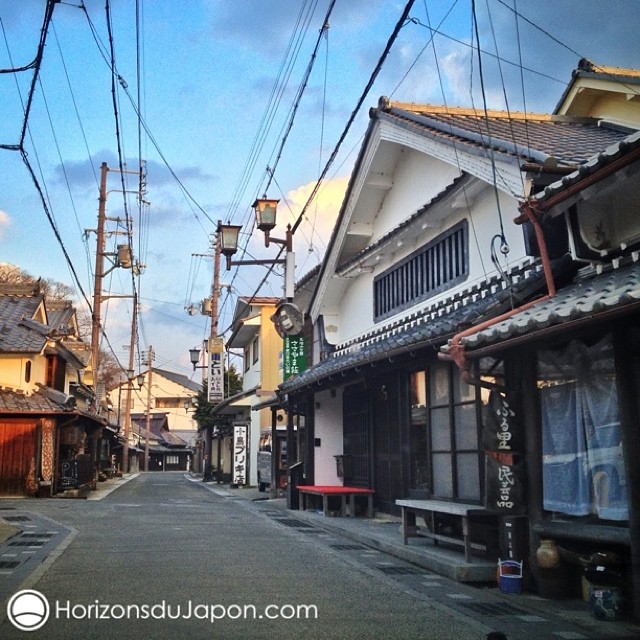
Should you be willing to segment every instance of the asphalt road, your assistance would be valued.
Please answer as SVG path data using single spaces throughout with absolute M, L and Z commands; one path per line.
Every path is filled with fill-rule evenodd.
M 476 640 L 486 637 L 486 628 L 429 600 L 411 587 L 411 575 L 401 582 L 382 569 L 396 566 L 389 558 L 323 531 L 305 526 L 285 511 L 269 509 L 269 502 L 250 502 L 217 495 L 178 473 L 149 473 L 140 475 L 100 501 L 66 500 L 16 501 L 13 507 L 37 511 L 49 528 L 58 522 L 62 528 L 59 534 L 68 533 L 62 552 L 44 572 L 36 572 L 29 586 L 44 596 L 49 607 L 48 620 L 41 628 L 27 632 L 18 629 L 8 615 L 0 624 L 0 638 L 94 639 L 236 639 L 399 639 Z M 39 617 L 46 605 L 34 594 L 12 600 L 13 617 L 19 624 L 37 626 Z

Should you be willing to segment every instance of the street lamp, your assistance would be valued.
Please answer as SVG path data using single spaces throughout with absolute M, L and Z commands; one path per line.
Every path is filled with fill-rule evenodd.
M 270 233 L 276 225 L 277 206 L 280 200 L 268 199 L 266 195 L 262 198 L 256 199 L 252 206 L 254 210 L 257 229 L 263 232 L 265 237 L 265 246 L 269 247 L 271 243 L 283 246 L 286 251 L 285 259 L 232 261 L 232 256 L 237 252 L 240 227 L 233 225 L 224 225 L 219 220 L 218 227 L 218 241 L 220 250 L 226 257 L 228 271 L 232 266 L 253 265 L 263 265 L 284 264 L 285 268 L 284 283 L 284 299 L 278 304 L 275 314 L 270 318 L 274 323 L 277 333 L 284 339 L 290 336 L 296 336 L 300 334 L 303 328 L 304 320 L 303 315 L 293 302 L 295 283 L 295 256 L 293 250 L 293 233 L 291 225 L 287 225 L 286 234 L 284 239 L 270 237 Z M 293 424 L 290 411 L 287 427 L 287 450 L 293 453 Z M 272 456 L 272 462 L 274 466 L 273 477 L 275 478 L 275 466 L 276 456 Z M 277 441 L 274 425 L 273 442 Z
M 144 384 L 145 378 L 144 374 L 140 373 L 136 377 L 134 369 L 128 369 L 126 372 L 128 381 L 132 386 L 135 380 L 138 386 L 138 390 L 140 390 Z
M 207 368 L 203 365 L 198 365 L 200 359 L 201 349 L 196 347 L 196 348 L 189 349 L 190 361 L 193 366 L 194 372 L 198 368 Z
M 265 233 L 265 246 L 269 246 L 270 237 L 269 236 L 270 232 L 276 225 L 276 219 L 277 207 L 279 200 L 263 198 L 261 199 L 256 199 L 252 206 L 255 212 L 256 220 L 256 227 Z
M 228 271 L 231 267 L 231 259 L 238 249 L 238 239 L 239 233 L 242 227 L 238 225 L 223 225 L 219 220 L 218 227 L 220 248 L 220 252 L 226 257 Z
M 255 213 L 256 227 L 265 234 L 265 246 L 269 247 L 271 242 L 285 247 L 286 253 L 285 259 L 263 260 L 252 260 L 232 261 L 231 259 L 238 249 L 238 235 L 241 227 L 234 225 L 223 225 L 220 221 L 218 225 L 221 251 L 227 260 L 227 271 L 231 266 L 285 264 L 285 273 L 284 296 L 289 301 L 293 300 L 295 279 L 295 256 L 293 250 L 293 236 L 291 225 L 287 226 L 285 239 L 271 238 L 270 233 L 276 224 L 277 207 L 279 200 L 265 198 L 256 199 L 252 206 Z

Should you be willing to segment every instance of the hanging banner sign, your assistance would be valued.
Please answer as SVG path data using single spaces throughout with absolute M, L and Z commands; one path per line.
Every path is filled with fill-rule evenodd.
M 503 394 L 496 390 L 492 390 L 483 415 L 483 445 L 485 456 L 485 505 L 488 510 L 505 513 L 516 514 L 522 512 L 524 505 L 524 485 L 525 481 L 524 462 L 518 452 L 521 450 L 521 431 L 514 412 Z
M 208 380 L 208 402 L 214 404 L 221 402 L 224 398 L 223 360 L 222 352 L 210 352 L 209 355 Z
M 306 363 L 304 338 L 301 334 L 296 336 L 285 336 L 283 339 L 283 378 L 285 381 L 303 372 L 306 368 Z
M 248 454 L 247 425 L 234 425 L 234 431 L 233 454 L 233 484 L 241 486 L 245 484 L 247 478 Z

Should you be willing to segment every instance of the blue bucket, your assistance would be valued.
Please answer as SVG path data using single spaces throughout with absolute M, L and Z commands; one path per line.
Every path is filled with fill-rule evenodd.
M 499 568 L 498 583 L 500 591 L 504 593 L 522 593 L 522 562 L 511 560 L 507 560 L 505 561 L 499 561 Z

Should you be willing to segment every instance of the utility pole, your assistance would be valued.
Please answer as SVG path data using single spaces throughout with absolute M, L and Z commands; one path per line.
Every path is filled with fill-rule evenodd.
M 211 316 L 210 337 L 205 356 L 208 386 L 208 400 L 211 401 L 212 371 L 212 360 L 215 354 L 212 351 L 218 335 L 218 320 L 219 298 L 220 285 L 219 281 L 220 263 L 220 247 L 217 230 L 214 239 L 214 255 L 213 276 L 211 296 Z M 213 479 L 211 471 L 213 462 L 213 426 L 207 426 L 205 433 L 205 467 L 203 477 L 203 481 L 209 481 Z M 216 469 L 217 481 L 220 482 L 222 477 L 221 466 L 221 436 L 218 434 L 217 443 Z
M 149 471 L 149 447 L 150 433 L 151 411 L 151 397 L 152 375 L 152 368 L 154 357 L 154 351 L 152 346 L 150 344 L 148 351 L 147 363 L 148 367 L 147 407 L 146 422 L 145 445 L 145 456 L 144 471 Z
M 97 232 L 97 245 L 95 269 L 94 290 L 92 316 L 92 337 L 91 341 L 94 391 L 97 391 L 101 321 L 101 314 L 102 286 L 105 245 L 105 237 L 104 230 L 106 218 L 107 182 L 108 167 L 106 161 L 101 164 L 101 176 L 99 196 L 99 203 Z
M 130 295 L 113 295 L 103 296 L 102 291 L 102 282 L 105 276 L 116 268 L 134 269 L 129 243 L 118 246 L 118 251 L 114 253 L 106 253 L 106 235 L 125 234 L 129 239 L 133 231 L 128 224 L 126 231 L 105 232 L 105 225 L 107 220 L 122 222 L 117 218 L 107 218 L 106 211 L 108 174 L 110 170 L 105 161 L 101 165 L 101 175 L 99 193 L 98 224 L 96 230 L 85 230 L 86 235 L 91 231 L 95 231 L 97 236 L 97 245 L 95 267 L 92 319 L 91 349 L 92 357 L 94 393 L 97 391 L 101 327 L 101 305 L 104 300 L 114 297 L 130 298 Z M 104 266 L 104 257 L 108 255 L 112 265 L 105 273 Z M 139 274 L 141 265 L 136 263 L 134 273 Z M 122 173 L 138 173 L 137 171 L 123 170 L 117 170 Z M 133 368 L 133 362 L 129 366 Z
M 217 357 L 216 374 L 223 369 L 222 353 L 218 343 L 218 317 L 220 286 L 220 269 L 221 249 L 219 235 L 221 222 L 219 222 L 213 242 L 213 254 L 214 262 L 210 309 L 211 323 L 209 339 L 205 352 L 205 365 L 199 365 L 201 351 L 197 349 L 190 350 L 194 369 L 199 368 L 207 371 L 208 391 L 207 401 L 212 403 L 221 401 L 224 397 L 224 378 L 220 381 L 222 397 L 213 398 L 212 393 L 214 366 L 214 361 Z M 212 481 L 213 435 L 213 426 L 206 426 L 204 432 L 204 456 L 203 481 Z M 217 440 L 217 480 L 221 482 L 221 435 L 219 432 Z M 212 257 L 211 254 L 193 254 L 194 256 L 207 257 Z M 203 370 L 203 382 L 206 377 Z
M 131 423 L 131 400 L 133 380 L 129 380 L 127 385 L 126 396 L 126 403 L 124 419 L 124 437 L 122 463 L 123 473 L 129 473 L 129 442 Z M 128 370 L 133 372 L 135 361 L 135 348 L 137 340 L 137 314 L 138 308 L 137 295 L 134 291 L 133 300 L 133 304 L 132 321 L 129 354 Z

